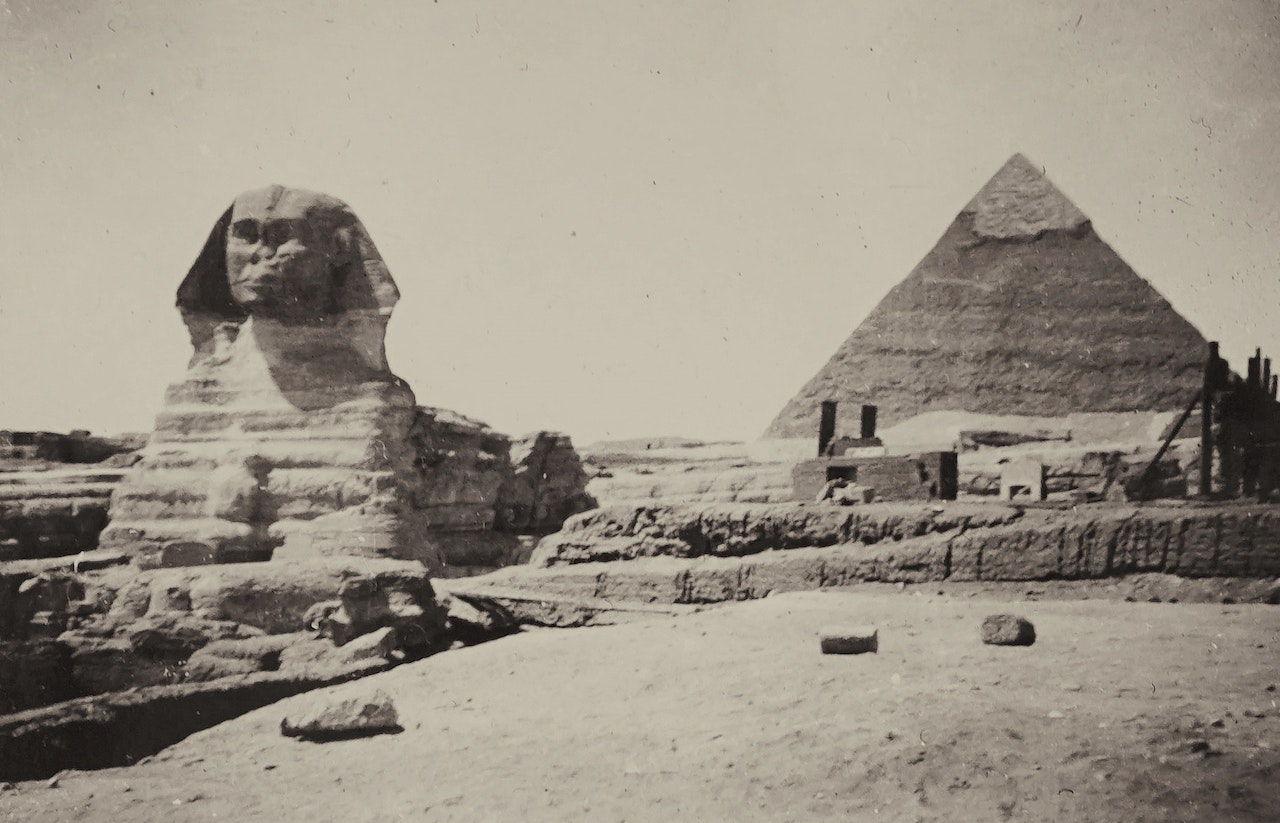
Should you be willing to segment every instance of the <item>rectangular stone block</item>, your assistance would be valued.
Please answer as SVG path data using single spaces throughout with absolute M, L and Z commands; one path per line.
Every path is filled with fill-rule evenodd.
M 1016 498 L 1023 498 L 1034 501 L 1044 501 L 1047 495 L 1046 466 L 1038 460 L 1015 460 L 1004 465 L 1001 472 L 1000 489 L 1000 499 L 1010 501 Z
M 820 647 L 823 654 L 853 654 L 874 653 L 878 651 L 878 629 L 870 626 L 826 626 L 819 631 Z

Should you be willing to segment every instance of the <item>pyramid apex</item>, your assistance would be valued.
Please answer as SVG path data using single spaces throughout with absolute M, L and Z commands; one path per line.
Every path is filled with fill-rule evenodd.
M 1002 168 L 1007 168 L 1013 166 L 1024 166 L 1033 169 L 1041 168 L 1035 164 L 1021 152 L 1015 152 L 1006 162 Z
M 973 232 L 980 237 L 995 239 L 1018 239 L 1033 238 L 1049 230 L 1079 231 L 1089 220 L 1046 176 L 1043 168 L 1034 164 L 1023 153 L 1014 153 L 978 192 L 961 213 L 972 214 L 974 221 Z

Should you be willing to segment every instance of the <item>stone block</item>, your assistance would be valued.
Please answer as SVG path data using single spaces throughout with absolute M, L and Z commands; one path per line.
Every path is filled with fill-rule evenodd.
M 1016 498 L 1026 498 L 1033 501 L 1044 501 L 1047 496 L 1047 468 L 1042 462 L 1034 460 L 1015 460 L 1007 463 L 1002 467 L 1000 482 L 1000 500 L 1012 501 Z
M 851 654 L 874 653 L 878 651 L 878 630 L 871 626 L 828 626 L 821 629 L 819 633 L 821 653 L 826 654 Z

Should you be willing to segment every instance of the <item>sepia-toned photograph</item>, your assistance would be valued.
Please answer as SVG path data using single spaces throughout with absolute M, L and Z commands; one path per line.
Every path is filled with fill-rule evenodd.
M 1280 820 L 1280 148 L 1280 1 L 910 0 L 365 0 L 0 0 L 0 823 L 178 821 L 524 821 L 1270 823 Z

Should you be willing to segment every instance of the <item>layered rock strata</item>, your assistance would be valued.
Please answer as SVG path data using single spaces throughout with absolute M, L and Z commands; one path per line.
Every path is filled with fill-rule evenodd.
M 325 195 L 275 186 L 241 195 L 216 224 L 205 247 L 180 288 L 177 302 L 195 349 L 185 377 L 170 387 L 143 458 L 113 495 L 111 524 L 101 537 L 102 547 L 127 551 L 144 567 L 266 560 L 272 557 L 369 556 L 417 559 L 436 569 L 442 564 L 427 535 L 427 520 L 417 502 L 427 494 L 411 437 L 417 416 L 414 393 L 387 366 L 382 339 L 399 293 L 365 229 L 346 205 Z
M 497 513 L 498 527 L 508 532 L 544 534 L 558 530 L 567 518 L 595 507 L 597 502 L 586 492 L 588 477 L 569 437 L 559 433 L 543 431 L 514 441 L 511 446 L 512 476 L 501 492 Z
M 898 423 L 916 414 L 943 409 L 1014 415 L 1060 416 L 1072 413 L 1181 409 L 1200 385 L 1206 340 L 1146 281 L 1137 275 L 1095 232 L 1089 219 L 1022 155 L 1014 155 L 960 213 L 925 258 L 878 305 L 769 425 L 765 437 L 815 437 L 822 400 L 837 400 L 843 413 L 838 430 L 857 431 L 860 404 L 876 404 L 886 424 Z

